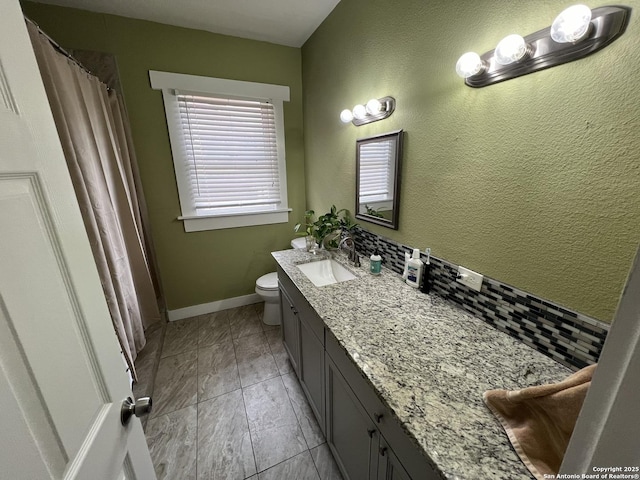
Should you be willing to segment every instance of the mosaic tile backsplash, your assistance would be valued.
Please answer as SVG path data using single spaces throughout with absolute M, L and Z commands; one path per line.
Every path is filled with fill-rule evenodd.
M 430 275 L 431 293 L 437 294 L 485 321 L 497 329 L 514 337 L 531 347 L 575 370 L 597 362 L 609 329 L 609 325 L 530 294 L 485 276 L 481 291 L 477 292 L 456 281 L 458 266 L 431 255 L 431 268 Z M 368 257 L 378 248 L 384 266 L 400 274 L 404 267 L 404 253 L 413 251 L 411 247 L 397 243 L 361 228 L 357 227 L 355 233 L 359 253 Z M 426 255 L 422 252 L 422 259 L 426 261 Z

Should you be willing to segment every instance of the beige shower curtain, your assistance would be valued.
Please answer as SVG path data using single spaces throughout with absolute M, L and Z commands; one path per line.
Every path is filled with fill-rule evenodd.
M 27 23 L 38 63 L 90 242 L 115 330 L 127 362 L 135 379 L 134 359 L 145 344 L 144 329 L 160 319 L 160 315 L 145 246 L 132 166 L 133 154 L 124 107 L 120 96 L 54 48 L 47 37 L 31 22 Z

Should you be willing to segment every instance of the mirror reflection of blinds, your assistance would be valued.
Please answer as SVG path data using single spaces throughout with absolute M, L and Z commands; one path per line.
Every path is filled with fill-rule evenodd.
M 184 141 L 183 150 L 196 212 L 218 212 L 235 207 L 246 207 L 273 208 L 280 203 L 280 187 L 276 138 L 275 114 L 273 105 L 264 101 L 259 101 L 187 95 L 177 93 L 180 121 Z
M 388 140 L 381 142 L 374 142 L 361 145 L 360 150 L 360 185 L 359 190 L 360 198 L 360 202 L 390 200 L 390 167 L 393 156 L 393 140 Z

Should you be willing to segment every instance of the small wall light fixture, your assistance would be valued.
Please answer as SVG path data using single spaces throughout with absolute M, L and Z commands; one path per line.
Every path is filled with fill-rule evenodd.
M 350 122 L 357 126 L 358 126 L 381 120 L 390 116 L 395 109 L 396 100 L 392 97 L 385 97 L 378 99 L 372 99 L 367 102 L 366 105 L 360 104 L 354 106 L 352 110 L 346 109 L 340 113 L 340 118 L 343 123 L 348 123 Z
M 524 37 L 516 34 L 509 35 L 501 40 L 495 48 L 481 56 L 473 52 L 468 52 L 461 56 L 456 65 L 456 71 L 460 77 L 464 78 L 467 85 L 473 87 L 481 87 L 527 74 L 539 70 L 576 60 L 605 47 L 623 34 L 629 19 L 630 8 L 622 6 L 608 6 L 591 9 L 584 5 L 574 5 L 561 12 L 556 18 L 551 26 Z

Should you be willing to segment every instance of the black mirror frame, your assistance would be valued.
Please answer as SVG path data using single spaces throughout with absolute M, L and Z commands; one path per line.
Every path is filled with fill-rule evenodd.
M 355 218 L 362 220 L 389 228 L 397 230 L 398 227 L 400 196 L 401 173 L 403 142 L 403 130 L 401 129 L 396 131 L 356 140 L 356 167 Z M 371 215 L 360 213 L 359 190 L 360 192 L 360 146 L 364 144 L 377 142 L 378 141 L 387 139 L 396 137 L 395 168 L 394 190 L 393 203 L 393 211 L 391 220 L 383 220 L 377 217 Z

